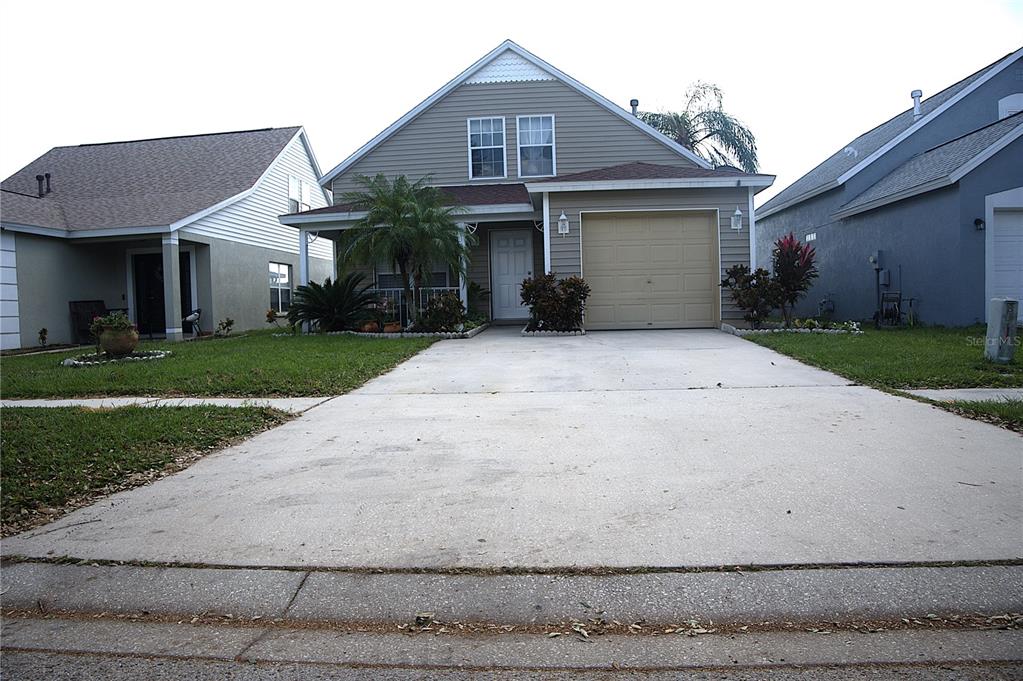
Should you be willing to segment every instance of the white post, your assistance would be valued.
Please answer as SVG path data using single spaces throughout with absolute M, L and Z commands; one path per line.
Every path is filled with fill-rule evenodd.
M 459 277 L 460 297 L 462 301 L 464 310 L 468 313 L 469 309 L 468 302 L 468 281 L 467 277 L 464 273 L 460 273 Z M 464 249 L 466 242 L 466 223 L 458 223 L 460 243 Z M 463 268 L 467 268 L 469 263 L 463 259 Z
M 550 273 L 552 270 L 551 247 L 550 216 L 549 193 L 543 192 L 543 234 L 544 256 L 544 263 L 545 273 Z
M 163 286 L 165 321 L 165 332 L 167 341 L 179 341 L 183 339 L 181 298 L 180 283 L 180 256 L 179 241 L 177 233 L 172 233 L 162 238 Z
M 309 268 L 308 245 L 308 234 L 304 229 L 300 228 L 299 233 L 299 275 L 298 284 L 304 286 L 309 284 Z
M 748 204 L 749 226 L 750 260 L 750 271 L 757 269 L 756 236 L 753 187 L 748 188 Z

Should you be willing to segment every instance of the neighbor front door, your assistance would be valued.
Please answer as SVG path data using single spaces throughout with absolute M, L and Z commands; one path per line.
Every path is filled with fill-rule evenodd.
M 493 317 L 498 320 L 507 319 L 527 319 L 529 314 L 528 308 L 521 303 L 521 285 L 524 279 L 532 276 L 533 263 L 532 244 L 532 232 L 528 229 L 514 230 L 491 230 L 491 258 Z
M 133 254 L 134 298 L 136 324 L 140 334 L 148 335 L 165 333 L 166 327 L 163 282 L 163 256 L 159 253 Z M 182 316 L 186 316 L 191 313 L 193 303 L 191 293 L 191 268 L 190 253 L 180 252 L 180 284 Z M 184 333 L 192 333 L 192 325 L 186 322 L 181 322 Z

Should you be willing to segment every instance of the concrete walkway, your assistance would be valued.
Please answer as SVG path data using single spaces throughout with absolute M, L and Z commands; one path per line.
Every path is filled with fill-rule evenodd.
M 861 387 L 728 334 L 710 331 L 605 332 L 565 338 L 521 338 L 515 329 L 492 329 L 469 341 L 441 342 L 351 394 L 328 401 L 287 424 L 211 456 L 176 475 L 108 499 L 2 543 L 5 554 L 259 566 L 327 566 L 416 568 L 528 566 L 709 566 L 725 564 L 838 563 L 1013 559 L 1023 555 L 1023 437 L 922 403 Z
M 301 413 L 334 398 L 330 396 L 304 398 L 171 398 L 131 397 L 82 398 L 60 399 L 0 400 L 0 407 L 67 407 L 78 406 L 97 409 L 131 406 L 158 407 L 163 406 L 201 406 L 205 405 L 235 407 L 268 407 L 295 414 Z
M 937 401 L 995 401 L 1011 399 L 1016 400 L 1023 400 L 1023 388 L 972 388 L 970 389 L 929 389 L 907 390 L 905 392 L 921 397 Z

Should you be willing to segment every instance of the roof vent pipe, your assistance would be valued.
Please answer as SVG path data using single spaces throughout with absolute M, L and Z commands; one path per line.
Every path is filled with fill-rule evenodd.
M 40 174 L 36 176 L 38 188 L 38 195 L 40 198 L 44 196 L 44 182 L 45 180 L 44 175 Z
M 638 116 L 639 99 L 631 99 L 630 104 L 633 116 Z
M 911 96 L 913 100 L 913 118 L 915 122 L 922 117 L 921 106 L 922 91 L 918 89 L 911 92 Z
M 45 190 L 47 194 L 51 192 L 51 173 L 44 173 L 45 181 Z

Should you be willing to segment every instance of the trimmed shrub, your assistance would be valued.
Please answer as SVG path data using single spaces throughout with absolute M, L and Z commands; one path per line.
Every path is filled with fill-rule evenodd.
M 765 320 L 776 305 L 778 294 L 778 289 L 769 272 L 762 268 L 751 271 L 747 265 L 737 264 L 728 269 L 720 286 L 728 289 L 734 302 L 744 311 L 744 319 L 752 324 L 752 328 L 759 328 L 760 324 Z
M 558 280 L 554 274 L 549 273 L 524 280 L 522 285 L 521 296 L 523 303 L 530 308 L 530 321 L 527 327 L 529 331 L 574 331 L 581 330 L 586 299 L 590 296 L 590 288 L 581 277 L 573 276 Z

